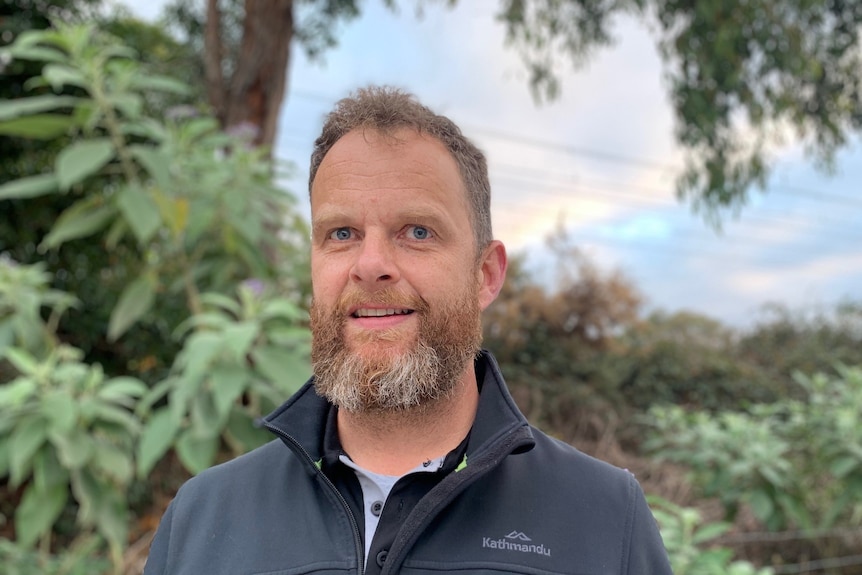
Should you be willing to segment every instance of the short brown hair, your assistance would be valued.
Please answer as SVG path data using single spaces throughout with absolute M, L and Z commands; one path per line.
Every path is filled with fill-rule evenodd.
M 466 191 L 477 249 L 481 252 L 493 239 L 490 211 L 490 187 L 486 157 L 461 131 L 449 118 L 436 114 L 416 100 L 414 96 L 396 88 L 372 86 L 360 89 L 338 102 L 333 110 L 327 116 L 320 136 L 316 139 L 311 157 L 309 184 L 309 196 L 318 169 L 324 157 L 340 138 L 356 128 L 369 128 L 387 135 L 401 128 L 411 128 L 422 134 L 427 134 L 440 141 L 451 154 L 458 166 Z

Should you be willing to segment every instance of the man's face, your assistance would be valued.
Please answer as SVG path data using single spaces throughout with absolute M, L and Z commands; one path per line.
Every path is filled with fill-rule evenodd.
M 455 161 L 439 141 L 404 129 L 387 138 L 374 131 L 353 130 L 338 141 L 326 155 L 316 175 L 311 194 L 312 222 L 312 354 L 318 391 L 339 406 L 350 411 L 371 410 L 404 410 L 444 396 L 455 386 L 479 348 L 481 337 L 480 312 L 490 301 L 483 286 L 483 266 L 477 262 L 475 244 L 464 187 Z

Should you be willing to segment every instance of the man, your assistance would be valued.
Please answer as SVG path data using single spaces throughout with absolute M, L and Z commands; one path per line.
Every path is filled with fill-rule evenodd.
M 162 521 L 145 570 L 146 575 L 354 573 L 554 573 L 651 575 L 671 573 L 659 532 L 633 475 L 591 458 L 529 426 L 512 401 L 493 356 L 481 349 L 480 312 L 496 298 L 504 280 L 507 260 L 504 245 L 492 238 L 490 218 L 490 192 L 485 157 L 448 118 L 437 116 L 402 91 L 371 87 L 341 101 L 328 117 L 312 155 L 310 178 L 313 303 L 311 313 L 313 379 L 263 422 L 278 439 L 253 452 L 200 474 L 181 488 Z

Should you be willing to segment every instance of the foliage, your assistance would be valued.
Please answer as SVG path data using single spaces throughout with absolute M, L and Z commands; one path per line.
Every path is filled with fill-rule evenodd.
M 0 562 L 4 567 L 4 575 L 91 575 L 108 572 L 110 565 L 108 561 L 97 554 L 98 540 L 93 538 L 84 540 L 57 555 L 47 556 L 27 550 L 4 538 L 0 538 Z
M 713 411 L 773 401 L 786 391 L 786 386 L 780 387 L 756 363 L 740 361 L 739 356 L 746 348 L 737 344 L 738 336 L 734 331 L 713 319 L 688 312 L 665 313 L 658 311 L 630 327 L 621 338 L 621 345 L 624 349 L 619 360 L 628 366 L 629 370 L 619 389 L 629 403 L 642 412 L 657 403 L 674 403 Z
M 95 528 L 111 545 L 114 557 L 118 558 L 126 540 L 128 518 L 124 494 L 134 474 L 131 450 L 141 425 L 128 411 L 147 388 L 137 379 L 126 377 L 106 378 L 99 366 L 82 365 L 80 351 L 60 345 L 43 362 L 19 348 L 6 348 L 5 355 L 21 375 L 0 388 L 0 407 L 4 415 L 0 428 L 0 476 L 8 476 L 10 486 L 15 487 L 28 483 L 15 515 L 16 541 L 25 548 L 41 539 L 49 538 L 52 527 L 66 505 L 70 486 L 79 509 L 77 523 L 84 529 Z
M 771 146 L 781 145 L 790 134 L 802 140 L 821 165 L 830 166 L 837 150 L 846 145 L 852 133 L 862 129 L 862 92 L 859 88 L 862 53 L 860 49 L 861 3 L 844 2 L 717 0 L 685 3 L 673 0 L 608 0 L 595 3 L 587 0 L 502 0 L 499 17 L 507 29 L 507 37 L 523 57 L 530 73 L 531 85 L 537 95 L 552 98 L 559 92 L 559 74 L 564 54 L 577 64 L 585 60 L 592 50 L 612 42 L 612 28 L 618 15 L 633 13 L 648 24 L 656 38 L 663 61 L 677 123 L 676 138 L 688 153 L 685 171 L 677 181 L 678 194 L 717 219 L 721 208 L 740 209 L 753 185 L 764 185 L 769 171 Z
M 303 384 L 308 374 L 308 332 L 297 325 L 304 314 L 297 306 L 287 300 L 268 297 L 259 281 L 240 286 L 237 300 L 214 293 L 202 296 L 203 311 L 189 319 L 180 329 L 180 333 L 192 331 L 174 365 L 174 373 L 158 385 L 138 408 L 145 411 L 157 400 L 167 395 L 168 404 L 153 413 L 145 430 L 138 452 L 138 474 L 144 477 L 171 445 L 175 445 L 179 458 L 188 470 L 196 474 L 214 463 L 222 437 L 235 454 L 243 453 L 271 439 L 270 433 L 253 428 L 254 418 L 273 409 Z
M 48 286 L 50 279 L 43 265 L 23 266 L 16 263 L 6 256 L 0 254 L 0 358 L 7 348 L 14 347 L 32 351 L 41 354 L 52 348 L 56 343 L 54 333 L 60 317 L 68 308 L 75 305 L 75 299 L 68 294 L 52 289 Z M 42 319 L 43 308 L 49 309 L 47 322 Z M 0 375 L 0 383 L 6 379 Z
M 307 230 L 291 207 L 292 198 L 273 184 L 279 174 L 263 153 L 217 130 L 213 120 L 184 107 L 162 114 L 152 111 L 170 99 L 188 93 L 182 82 L 147 71 L 130 49 L 92 26 L 60 26 L 55 30 L 22 32 L 3 56 L 44 62 L 40 75 L 26 82 L 41 93 L 0 102 L 0 133 L 61 144 L 47 171 L 0 184 L 0 199 L 17 200 L 24 213 L 45 198 L 59 198 L 68 205 L 59 217 L 46 216 L 47 232 L 30 236 L 44 258 L 87 242 L 108 254 L 95 262 L 80 254 L 80 269 L 93 276 L 93 290 L 117 294 L 102 306 L 95 329 L 120 359 L 107 371 L 78 349 L 62 342 L 78 337 L 73 324 L 66 333 L 58 316 L 90 293 L 68 294 L 50 287 L 45 264 L 23 265 L 0 259 L 0 334 L 9 374 L 0 373 L 0 478 L 24 491 L 14 518 L 16 541 L 2 548 L 23 574 L 34 559 L 45 570 L 79 569 L 95 560 L 89 553 L 51 559 L 51 535 L 63 510 L 77 506 L 77 530 L 83 538 L 93 531 L 109 543 L 114 570 L 119 567 L 129 524 L 128 486 L 136 471 L 143 477 L 171 447 L 194 473 L 212 463 L 223 439 L 236 454 L 263 441 L 251 421 L 285 398 L 307 371 L 307 333 L 300 308 L 307 286 L 305 260 L 292 256 L 303 251 Z M 179 354 L 166 354 L 164 370 L 152 369 L 158 361 L 145 346 L 143 357 L 130 335 L 142 327 L 169 341 L 173 333 Z M 127 372 L 149 372 L 151 388 Z M 42 544 L 35 559 L 26 551 L 38 538 Z
M 619 334 L 636 320 L 641 298 L 629 281 L 619 273 L 603 273 L 582 253 L 571 246 L 566 238 L 558 234 L 549 239 L 555 251 L 558 282 L 554 289 L 549 289 L 525 271 L 523 259 L 511 258 L 507 281 L 496 301 L 486 310 L 483 320 L 485 345 L 495 352 L 514 394 L 532 421 L 567 436 L 585 432 L 602 433 L 625 411 L 624 401 L 617 392 L 618 382 L 624 377 L 627 366 L 617 360 Z
M 770 531 L 793 527 L 805 529 L 821 529 L 841 525 L 862 525 L 862 430 L 857 417 L 862 409 L 862 368 L 839 368 L 840 377 L 832 378 L 822 374 L 811 377 L 797 375 L 797 381 L 807 390 L 808 401 L 791 399 L 753 406 L 749 412 L 724 412 L 713 415 L 702 412 L 688 413 L 678 406 L 657 407 L 649 412 L 655 429 L 645 447 L 662 459 L 683 463 L 690 467 L 694 484 L 708 497 L 719 497 L 729 517 L 734 517 L 740 503 L 747 504 Z
M 656 497 L 649 497 L 648 500 L 659 525 L 664 543 L 675 575 L 770 575 L 774 572 L 769 568 L 758 569 L 748 561 L 732 561 L 732 550 L 716 545 L 714 540 L 727 532 L 730 528 L 730 524 L 723 522 L 702 524 L 701 514 L 695 509 L 681 507 L 670 502 Z
M 779 383 L 784 393 L 799 397 L 804 390 L 797 385 L 792 375 L 797 371 L 804 373 L 832 372 L 835 364 L 862 365 L 862 304 L 848 301 L 839 304 L 830 310 L 792 310 L 775 304 L 764 307 L 761 322 L 740 337 L 735 354 L 741 361 L 754 366 L 770 379 Z

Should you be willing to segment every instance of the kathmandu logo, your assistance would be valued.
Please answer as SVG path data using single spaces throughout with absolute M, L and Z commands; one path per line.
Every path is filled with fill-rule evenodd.
M 513 531 L 503 538 L 495 539 L 488 537 L 483 537 L 482 542 L 482 547 L 485 548 L 497 549 L 525 553 L 532 553 L 551 557 L 551 550 L 545 547 L 544 544 L 536 544 L 532 543 L 532 539 L 522 532 L 518 531 Z

